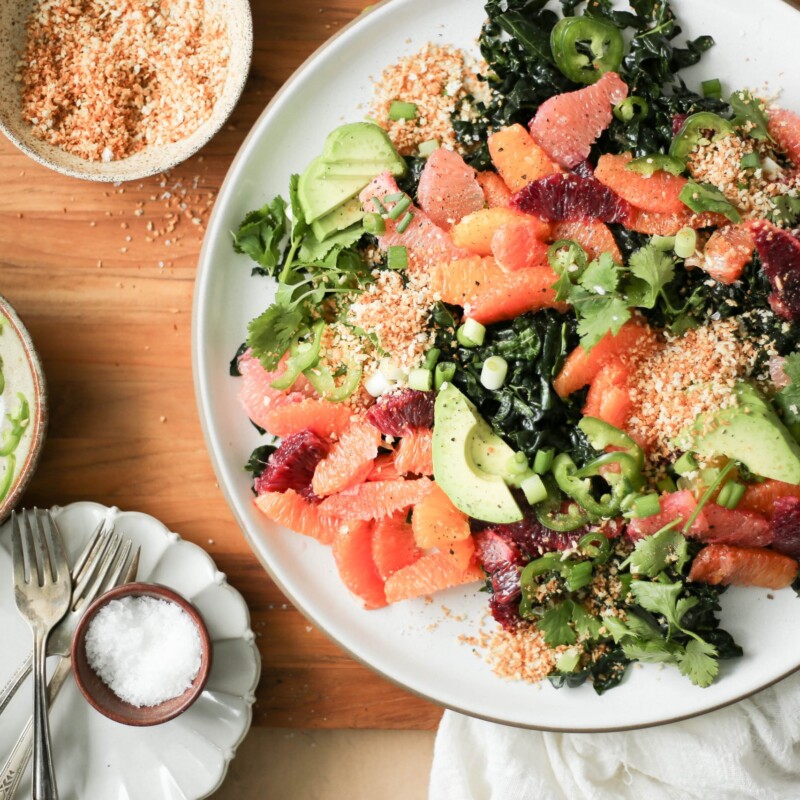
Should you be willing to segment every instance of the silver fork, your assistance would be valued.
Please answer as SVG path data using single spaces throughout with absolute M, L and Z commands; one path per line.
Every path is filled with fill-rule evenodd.
M 14 570 L 15 598 L 19 612 L 31 627 L 34 643 L 34 745 L 33 800 L 57 800 L 58 795 L 52 761 L 49 726 L 45 662 L 47 638 L 53 627 L 68 611 L 71 597 L 71 579 L 68 563 L 59 532 L 48 512 L 44 516 L 35 509 L 22 515 L 20 525 L 16 513 L 12 513 L 12 558 Z
M 0 772 L 0 800 L 12 800 L 24 774 L 33 752 L 33 719 L 29 719 L 25 727 Z M 105 559 L 101 570 L 102 582 L 99 590 L 101 594 L 119 584 L 127 584 L 136 580 L 139 562 L 140 548 L 136 549 L 128 562 L 131 549 L 131 541 L 126 541 L 124 546 L 109 564 Z M 49 703 L 54 702 L 71 671 L 72 664 L 69 654 L 60 660 L 53 674 L 48 687 Z M 89 601 L 82 606 L 82 613 Z
M 109 559 L 106 555 L 110 552 L 115 541 L 112 537 L 113 529 L 105 530 L 105 521 L 101 521 L 92 534 L 88 543 L 76 560 L 72 570 L 73 591 L 71 608 L 65 617 L 56 625 L 47 641 L 47 656 L 66 655 L 75 629 L 81 614 L 76 612 L 92 601 L 99 588 L 96 578 L 103 574 L 103 569 L 96 575 L 97 567 L 101 564 L 107 568 Z M 0 713 L 1 715 L 32 669 L 33 661 L 33 652 L 20 665 L 0 692 Z

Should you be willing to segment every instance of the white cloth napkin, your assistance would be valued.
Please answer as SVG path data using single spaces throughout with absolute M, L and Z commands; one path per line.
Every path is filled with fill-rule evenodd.
M 436 737 L 428 800 L 694 800 L 798 800 L 800 796 L 800 673 L 750 698 L 709 714 L 674 724 L 628 732 L 600 734 L 562 734 L 523 730 L 474 719 L 449 711 L 445 712 Z

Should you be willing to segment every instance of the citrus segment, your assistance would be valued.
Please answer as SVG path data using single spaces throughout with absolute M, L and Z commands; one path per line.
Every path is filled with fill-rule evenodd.
M 492 238 L 491 247 L 492 253 L 498 265 L 506 272 L 540 266 L 549 267 L 548 256 L 549 245 L 545 243 L 538 224 L 531 224 L 524 222 L 517 222 L 500 227 Z
M 746 265 L 751 261 L 755 247 L 755 237 L 748 227 L 743 225 L 728 225 L 713 232 L 703 251 L 703 260 L 700 266 L 713 278 L 722 284 L 731 284 L 739 279 Z
M 785 109 L 773 108 L 768 111 L 768 131 L 780 148 L 796 166 L 800 166 L 800 115 Z
M 632 405 L 632 401 L 628 388 L 629 371 L 620 360 L 614 359 L 602 367 L 591 384 L 583 411 L 584 416 L 596 417 L 620 429 L 625 429 Z
M 755 511 L 770 519 L 773 515 L 775 501 L 783 497 L 793 497 L 800 498 L 800 486 L 771 479 L 767 479 L 763 483 L 749 484 L 737 508 L 738 509 Z
M 363 520 L 378 519 L 416 504 L 430 491 L 433 484 L 429 478 L 421 478 L 416 480 L 392 480 L 367 482 L 328 497 L 319 504 L 320 515 Z
M 632 153 L 625 153 L 620 155 L 604 154 L 598 160 L 594 175 L 600 181 L 637 208 L 652 212 L 668 214 L 683 212 L 686 208 L 679 196 L 688 179 L 658 170 L 648 177 L 628 169 L 627 165 L 632 159 Z
M 422 556 L 414 563 L 399 570 L 386 580 L 385 589 L 387 602 L 391 603 L 432 594 L 438 591 L 471 582 L 483 580 L 485 576 L 481 569 L 473 563 L 464 570 L 444 553 L 430 553 Z
M 341 580 L 349 590 L 363 601 L 365 608 L 370 609 L 380 608 L 386 605 L 386 598 L 384 588 L 384 581 L 377 569 L 372 552 L 373 526 L 368 522 L 364 521 L 337 531 L 332 547 L 334 558 Z
M 476 178 L 483 192 L 486 205 L 491 208 L 507 206 L 511 195 L 510 191 L 503 180 L 500 175 L 495 172 L 486 170 L 477 173 Z
M 412 524 L 415 541 L 420 548 L 427 549 L 434 547 L 445 549 L 455 542 L 465 540 L 471 536 L 468 516 L 456 508 L 448 496 L 436 483 L 432 489 L 414 508 L 412 514 Z
M 285 492 L 267 492 L 260 495 L 255 499 L 256 506 L 270 519 L 285 527 L 315 539 L 324 544 L 332 544 L 338 528 L 349 525 L 338 518 L 321 516 L 318 504 L 305 499 L 290 488 Z
M 492 254 L 492 243 L 495 233 L 504 226 L 515 223 L 523 223 L 531 227 L 534 236 L 542 240 L 548 239 L 550 232 L 550 227 L 546 222 L 509 207 L 496 207 L 483 209 L 472 213 L 466 216 L 451 229 L 451 235 L 455 244 L 468 250 L 475 255 L 487 256 Z
M 315 495 L 321 497 L 338 492 L 365 481 L 372 469 L 381 441 L 380 431 L 366 421 L 358 421 L 351 425 L 332 446 L 329 454 L 316 465 L 311 485 Z
M 684 227 L 699 229 L 709 227 L 718 227 L 728 223 L 727 218 L 714 212 L 705 212 L 701 214 L 696 214 L 687 209 L 683 212 L 668 214 L 656 213 L 633 208 L 624 222 L 625 227 L 636 232 L 652 235 L 668 236 L 677 234 Z
M 438 148 L 428 157 L 420 177 L 417 193 L 419 204 L 431 220 L 442 229 L 447 230 L 466 215 L 484 207 L 484 193 L 476 178 L 476 170 L 466 164 L 460 154 L 445 148 Z
M 372 468 L 366 480 L 369 481 L 381 481 L 402 479 L 402 475 L 397 469 L 395 462 L 395 455 L 393 451 L 392 453 L 383 453 L 379 454 L 373 463 Z
M 411 524 L 406 519 L 407 515 L 405 510 L 380 519 L 374 526 L 372 541 L 372 555 L 379 574 L 385 580 L 400 569 L 414 563 L 422 554 L 415 541 Z
M 347 406 L 320 399 L 301 398 L 296 401 L 268 406 L 265 410 L 260 421 L 254 420 L 275 436 L 285 437 L 303 430 L 310 430 L 322 436 L 332 437 L 341 435 L 350 425 L 353 411 Z
M 558 165 L 552 161 L 545 151 L 531 136 L 522 125 L 516 124 L 495 132 L 488 138 L 488 146 L 492 162 L 511 193 L 520 190 L 530 182 L 560 171 Z
M 591 146 L 612 121 L 612 108 L 628 96 L 628 87 L 616 72 L 607 72 L 593 85 L 571 92 L 560 94 L 550 98 L 540 105 L 530 125 L 531 136 L 556 163 L 568 168 L 574 167 L 589 156 Z
M 701 550 L 694 560 L 689 575 L 689 579 L 714 585 L 753 585 L 773 589 L 780 589 L 789 586 L 797 576 L 798 564 L 796 560 L 768 549 L 745 547 L 721 544 L 709 544 Z
M 571 221 L 554 222 L 551 237 L 553 241 L 568 239 L 575 241 L 585 250 L 590 260 L 596 259 L 603 253 L 609 253 L 617 264 L 621 264 L 623 259 L 613 235 L 606 224 L 598 220 L 587 219 L 579 222 Z
M 394 461 L 397 471 L 401 474 L 433 475 L 432 446 L 432 429 L 417 429 L 411 431 L 401 439 L 394 453 Z

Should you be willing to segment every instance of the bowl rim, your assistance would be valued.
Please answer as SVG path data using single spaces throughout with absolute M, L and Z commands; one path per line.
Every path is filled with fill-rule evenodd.
M 30 449 L 6 498 L 0 501 L 0 524 L 6 519 L 21 497 L 34 473 L 40 459 L 43 448 L 49 420 L 47 385 L 41 359 L 34 345 L 29 332 L 16 311 L 7 298 L 0 294 L 0 315 L 7 319 L 22 344 L 33 379 L 34 389 L 33 430 Z
M 149 166 L 139 172 L 123 176 L 107 173 L 87 173 L 69 163 L 62 163 L 47 156 L 37 146 L 33 146 L 26 140 L 16 134 L 0 113 L 0 129 L 10 142 L 31 159 L 44 167 L 69 177 L 100 183 L 119 183 L 141 180 L 174 168 L 189 159 L 211 141 L 223 127 L 240 101 L 251 70 L 254 38 L 254 26 L 251 6 L 248 0 L 232 0 L 242 7 L 242 39 L 237 43 L 237 47 L 244 50 L 243 68 L 236 75 L 229 97 L 226 102 L 227 109 L 220 117 L 218 121 L 204 132 L 185 150 L 156 166 Z M 199 128 L 188 136 L 178 141 L 185 141 L 198 132 Z M 113 163 L 124 163 L 126 159 L 119 159 Z M 83 160 L 77 157 L 76 164 Z M 223 98 L 221 94 L 216 103 Z M 213 112 L 209 120 L 213 118 Z
M 71 658 L 75 682 L 86 701 L 97 711 L 115 722 L 135 727 L 146 727 L 162 724 L 176 718 L 190 707 L 202 693 L 209 678 L 213 661 L 213 646 L 208 628 L 202 616 L 190 601 L 169 587 L 157 583 L 143 582 L 133 582 L 114 587 L 98 597 L 88 606 L 78 622 L 71 646 Z M 89 625 L 97 612 L 114 600 L 132 596 L 146 596 L 173 602 L 188 614 L 198 630 L 201 646 L 201 663 L 197 674 L 189 687 L 182 694 L 154 706 L 137 707 L 118 698 L 119 708 L 135 711 L 137 717 L 128 716 L 103 704 L 87 685 L 83 673 L 84 669 L 93 672 L 85 653 L 85 639 Z M 171 704 L 168 712 L 158 712 L 167 704 Z M 173 705 L 178 698 L 180 703 Z

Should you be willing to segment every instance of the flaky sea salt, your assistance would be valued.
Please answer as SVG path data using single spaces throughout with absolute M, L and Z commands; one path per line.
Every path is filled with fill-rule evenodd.
M 200 637 L 196 626 L 189 615 L 175 603 L 145 596 L 115 599 L 100 610 L 88 626 L 86 637 L 86 654 L 89 665 L 119 698 L 137 707 L 157 705 L 182 694 L 191 684 L 200 669 L 202 653 Z

